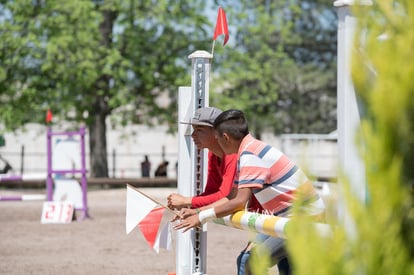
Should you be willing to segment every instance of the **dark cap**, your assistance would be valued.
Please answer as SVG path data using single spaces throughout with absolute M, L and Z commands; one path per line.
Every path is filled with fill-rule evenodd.
M 180 122 L 183 124 L 188 124 L 200 126 L 206 126 L 213 127 L 214 120 L 223 112 L 221 110 L 214 107 L 204 107 L 196 110 L 190 122 Z

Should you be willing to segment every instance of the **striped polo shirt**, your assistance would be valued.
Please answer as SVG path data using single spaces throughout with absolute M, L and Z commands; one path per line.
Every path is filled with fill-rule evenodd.
M 275 215 L 286 216 L 290 207 L 295 199 L 300 197 L 304 203 L 304 209 L 308 215 L 319 215 L 323 213 L 325 207 L 321 199 L 314 188 L 312 183 L 302 171 L 285 155 L 280 151 L 273 147 L 261 141 L 256 139 L 249 134 L 243 139 L 238 152 L 239 157 L 236 178 L 236 184 L 238 184 L 238 188 L 251 188 L 254 195 L 267 213 L 271 213 Z

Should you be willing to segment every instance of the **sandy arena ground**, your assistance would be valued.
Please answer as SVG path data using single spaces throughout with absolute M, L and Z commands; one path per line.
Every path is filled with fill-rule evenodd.
M 161 250 L 159 255 L 149 247 L 137 228 L 127 236 L 125 232 L 126 187 L 118 189 L 97 189 L 88 191 L 88 205 L 91 218 L 83 221 L 76 221 L 69 224 L 41 224 L 40 220 L 42 212 L 43 201 L 0 201 L 0 273 L 9 275 L 16 274 L 71 274 L 117 274 L 166 275 L 170 272 L 175 272 L 175 249 L 171 251 Z M 207 270 L 208 275 L 236 274 L 236 258 L 248 239 L 250 233 L 236 229 L 211 223 L 208 227 Z M 168 194 L 177 190 L 173 188 L 139 188 L 144 192 L 164 203 Z M 8 190 L 0 189 L 0 195 L 5 196 L 27 194 L 45 194 L 44 190 Z

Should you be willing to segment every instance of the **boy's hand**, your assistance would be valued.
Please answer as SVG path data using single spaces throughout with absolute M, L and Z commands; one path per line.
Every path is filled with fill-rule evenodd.
M 197 213 L 195 209 L 186 208 L 182 208 L 179 213 L 180 216 L 184 219 L 190 216 L 197 214 Z
M 186 208 L 182 208 L 180 211 L 171 221 L 172 222 L 182 219 L 184 219 L 188 217 L 196 214 L 196 210 L 194 209 Z
M 172 193 L 167 197 L 168 203 L 168 207 L 171 209 L 180 209 L 183 207 L 187 206 L 186 204 L 185 197 L 181 195 L 176 193 Z
M 185 232 L 192 228 L 196 227 L 200 227 L 201 223 L 200 223 L 198 214 L 194 215 L 193 215 L 181 220 L 180 222 L 173 227 L 176 230 L 183 229 L 183 232 Z

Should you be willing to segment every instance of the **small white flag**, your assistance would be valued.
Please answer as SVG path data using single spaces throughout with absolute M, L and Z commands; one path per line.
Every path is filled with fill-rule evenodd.
M 129 234 L 138 224 L 141 220 L 145 218 L 148 214 L 157 204 L 140 193 L 133 189 L 127 185 L 127 191 L 126 214 L 126 234 Z
M 171 251 L 172 245 L 172 230 L 170 220 L 175 216 L 174 212 L 164 207 L 156 207 L 159 203 L 139 191 L 127 185 L 127 203 L 126 226 L 126 231 L 128 235 L 137 225 L 150 247 L 152 247 L 158 254 L 160 247 Z

